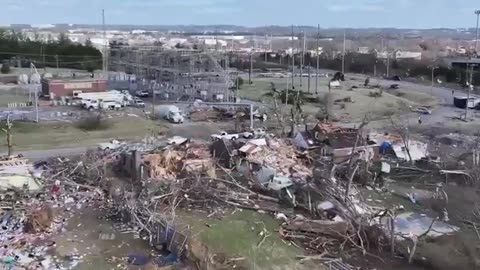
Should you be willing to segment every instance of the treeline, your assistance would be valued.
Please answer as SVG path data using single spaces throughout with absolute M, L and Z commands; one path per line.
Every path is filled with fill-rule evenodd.
M 71 42 L 66 35 L 61 34 L 58 41 L 46 42 L 48 43 L 28 39 L 23 34 L 0 29 L 0 62 L 9 64 L 16 67 L 29 67 L 31 62 L 38 68 L 49 67 L 57 67 L 64 68 L 81 69 L 91 71 L 102 68 L 102 55 L 100 51 L 92 46 L 91 42 L 87 41 L 86 45 L 76 44 Z
M 469 81 L 470 77 L 467 73 L 465 67 L 447 67 L 444 63 L 425 60 L 398 60 L 392 59 L 388 62 L 390 63 L 389 72 L 390 77 L 395 76 L 417 78 L 421 77 L 426 80 L 431 80 L 432 72 L 432 67 L 436 67 L 434 71 L 435 80 L 440 80 L 443 82 L 465 85 L 465 81 Z M 345 56 L 345 68 L 346 72 L 356 73 L 383 77 L 387 77 L 387 63 L 386 59 L 378 59 L 375 54 L 369 54 L 347 53 Z M 265 62 L 265 55 L 261 54 L 254 58 L 253 68 L 258 69 L 279 68 L 277 67 L 287 68 L 291 63 L 291 57 L 285 55 L 277 54 L 273 57 L 269 55 L 267 57 L 267 62 Z M 342 60 L 341 55 L 334 57 L 322 55 L 319 58 L 319 65 L 320 69 L 327 69 L 339 71 L 342 70 Z M 237 68 L 243 70 L 247 70 L 251 67 L 248 59 L 237 59 L 230 62 L 231 67 Z M 316 57 L 307 53 L 305 56 L 305 66 L 316 67 Z M 473 85 L 480 85 L 480 73 L 477 68 L 473 75 Z M 298 68 L 302 56 L 298 53 L 295 57 L 295 63 Z

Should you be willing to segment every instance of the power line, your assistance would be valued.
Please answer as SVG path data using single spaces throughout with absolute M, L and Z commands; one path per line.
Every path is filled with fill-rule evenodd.
M 25 53 L 7 52 L 0 52 L 0 54 L 13 55 L 18 55 L 37 56 L 44 56 L 53 57 L 57 56 L 57 55 L 41 54 L 29 53 Z M 85 55 L 58 55 L 60 57 L 67 57 L 76 58 L 80 57 L 97 58 L 101 58 L 101 56 Z
M 103 61 L 100 59 L 96 60 L 92 60 L 80 61 L 73 61 L 67 62 L 63 61 L 58 61 L 59 66 L 60 65 L 65 64 L 74 64 L 91 63 L 97 63 Z M 47 60 L 47 62 L 43 62 L 41 63 L 48 64 L 57 64 L 57 61 L 48 62 Z

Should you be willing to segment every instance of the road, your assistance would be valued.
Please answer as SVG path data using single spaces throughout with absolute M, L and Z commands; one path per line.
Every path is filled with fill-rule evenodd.
M 180 125 L 176 125 L 172 124 L 166 135 L 167 137 L 176 136 L 186 136 L 186 137 L 204 140 L 208 140 L 211 134 L 217 132 L 222 129 L 227 127 L 230 124 L 226 123 L 185 123 Z M 59 156 L 69 157 L 85 153 L 87 149 L 95 147 L 93 144 L 92 146 L 88 146 L 71 148 L 65 148 L 51 149 L 41 150 L 19 151 L 15 151 L 14 154 L 21 154 L 25 157 L 33 161 L 37 161 Z M 0 154 L 1 155 L 5 155 L 8 153 L 4 152 Z
M 54 157 L 61 156 L 68 157 L 78 155 L 86 152 L 86 150 L 90 147 L 77 147 L 75 148 L 63 148 L 55 149 L 41 150 L 23 151 L 19 151 L 14 154 L 16 154 L 20 153 L 25 157 L 35 162 L 41 160 Z M 0 155 L 5 155 L 8 153 L 1 153 Z
M 444 122 L 449 118 L 463 116 L 465 110 L 457 108 L 453 105 L 454 96 L 466 97 L 465 93 L 459 90 L 452 91 L 453 89 L 444 87 L 424 85 L 412 82 L 387 80 L 379 78 L 371 78 L 371 81 L 374 81 L 380 85 L 386 86 L 394 84 L 398 84 L 400 89 L 408 91 L 414 90 L 428 95 L 435 96 L 440 102 L 439 106 L 433 110 L 432 115 L 428 115 L 422 116 L 423 125 L 429 125 L 434 126 Z M 368 76 L 357 74 L 346 74 L 349 76 L 358 79 L 363 80 Z M 480 96 L 471 94 L 471 97 L 480 98 Z M 473 113 L 468 115 L 472 119 Z
M 435 126 L 440 125 L 453 116 L 460 116 L 464 110 L 453 107 L 453 100 L 452 89 L 441 87 L 434 87 L 403 81 L 400 82 L 373 78 L 378 84 L 382 85 L 399 84 L 401 89 L 413 89 L 420 92 L 437 97 L 440 101 L 440 106 L 434 109 L 432 115 L 428 115 L 422 116 L 423 126 Z M 182 136 L 186 136 L 199 139 L 208 139 L 209 135 L 219 130 L 222 126 L 217 123 L 200 124 L 196 123 L 186 123 L 179 126 L 173 125 L 166 136 L 172 136 L 177 135 Z M 63 148 L 43 150 L 21 151 L 24 156 L 34 161 L 59 156 L 72 156 L 84 153 L 90 147 L 77 147 L 73 148 Z M 365 80 L 366 76 L 355 74 L 348 74 L 348 76 Z M 415 125 L 416 121 L 416 117 L 413 113 L 409 122 Z M 378 126 L 384 126 L 386 121 L 378 121 Z M 461 96 L 465 95 L 462 91 L 461 95 L 457 90 L 454 94 Z M 480 98 L 478 95 L 470 95 L 473 97 Z M 4 156 L 6 153 L 2 153 Z

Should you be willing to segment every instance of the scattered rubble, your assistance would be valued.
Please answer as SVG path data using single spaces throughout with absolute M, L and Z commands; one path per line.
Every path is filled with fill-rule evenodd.
M 428 175 L 448 175 L 452 178 L 468 175 L 472 183 L 475 174 L 466 170 L 445 170 L 435 161 L 428 159 L 426 148 L 419 142 L 419 151 L 411 150 L 408 159 L 401 147 L 396 149 L 403 141 L 392 135 L 367 134 L 361 129 L 347 129 L 324 123 L 308 132 L 318 147 L 307 150 L 297 144 L 298 139 L 275 138 L 267 134 L 253 138 L 241 138 L 234 140 L 199 141 L 176 136 L 161 144 L 151 140 L 140 143 L 123 142 L 109 151 L 94 149 L 75 159 L 55 158 L 42 165 L 43 173 L 31 178 L 9 178 L 6 173 L 25 174 L 24 168 L 36 168 L 23 159 L 6 159 L 1 162 L 1 185 L 8 189 L 14 187 L 16 193 L 21 192 L 22 200 L 11 200 L 10 206 L 4 205 L 1 219 L 4 230 L 0 235 L 2 245 L 7 246 L 3 260 L 22 267 L 38 265 L 44 269 L 55 263 L 69 269 L 80 261 L 81 256 L 67 264 L 63 258 L 49 257 L 46 253 L 53 245 L 48 240 L 51 235 L 63 230 L 72 210 L 96 204 L 109 209 L 111 216 L 124 223 L 126 227 L 134 228 L 139 237 L 148 241 L 151 246 L 169 253 L 154 260 L 139 254 L 130 254 L 130 263 L 153 267 L 178 263 L 179 258 L 195 263 L 199 269 L 245 267 L 246 260 L 242 257 L 227 258 L 199 242 L 177 218 L 176 210 L 197 211 L 220 218 L 229 212 L 245 209 L 271 215 L 283 223 L 277 230 L 284 242 L 305 249 L 306 255 L 298 258 L 302 261 L 313 260 L 330 265 L 335 262 L 347 269 L 353 269 L 343 260 L 360 253 L 380 257 L 384 252 L 391 252 L 408 257 L 411 263 L 415 250 L 408 254 L 401 253 L 410 248 L 404 239 L 413 239 L 415 246 L 422 237 L 456 233 L 460 228 L 449 224 L 445 205 L 440 206 L 438 215 L 443 221 L 424 213 L 404 212 L 405 206 L 388 207 L 368 204 L 372 199 L 363 199 L 360 186 L 365 186 L 369 192 L 397 194 L 413 205 L 424 205 L 432 200 L 442 203 L 448 200 L 441 185 L 434 185 L 435 192 L 420 189 L 386 190 L 384 182 Z M 349 143 L 344 149 L 340 160 L 338 151 L 323 151 L 321 155 L 313 155 L 326 144 L 331 148 L 340 137 Z M 260 232 L 259 246 L 275 232 L 264 230 Z M 100 239 L 113 240 L 112 234 L 99 234 Z M 373 154 L 361 159 L 367 149 L 372 149 Z M 42 239 L 42 244 L 31 246 L 35 239 Z M 22 170 L 11 170 L 18 165 Z M 408 248 L 395 249 L 395 245 Z M 374 199 L 381 205 L 382 200 Z

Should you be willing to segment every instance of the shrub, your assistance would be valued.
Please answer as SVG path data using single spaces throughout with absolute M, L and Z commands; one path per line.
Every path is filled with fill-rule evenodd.
M 7 63 L 3 63 L 2 67 L 1 67 L 0 71 L 2 74 L 6 74 L 10 73 L 10 65 Z
M 370 91 L 369 96 L 369 97 L 378 98 L 378 97 L 382 97 L 383 93 L 383 91 L 381 90 L 377 91 Z
M 86 131 L 103 130 L 107 129 L 111 126 L 108 122 L 103 119 L 102 119 L 100 115 L 96 116 L 92 116 L 79 120 L 76 125 L 79 129 Z

